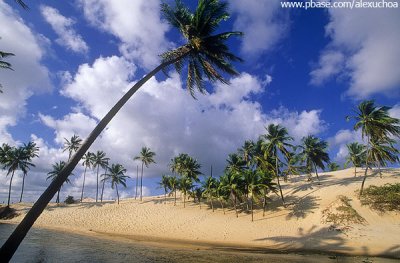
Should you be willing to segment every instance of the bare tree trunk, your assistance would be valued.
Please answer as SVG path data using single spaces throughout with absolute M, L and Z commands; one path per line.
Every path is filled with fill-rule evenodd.
M 98 201 L 98 193 L 99 181 L 98 183 L 99 179 L 98 175 L 99 173 L 99 164 L 97 167 L 97 177 L 96 192 L 96 204 Z
M 135 201 L 137 197 L 138 187 L 138 180 L 139 168 L 137 164 L 137 169 L 136 180 L 136 184 L 135 197 Z
M 184 207 L 185 209 L 186 197 L 186 193 L 184 193 Z
M 316 176 L 318 180 L 319 181 L 320 181 L 317 170 L 316 164 L 314 163 L 313 162 L 314 165 Z
M 84 189 L 85 181 L 86 169 L 87 171 L 87 166 L 85 166 L 84 173 L 83 182 L 81 196 L 81 203 L 83 199 Z
M 252 222 L 254 221 L 253 208 L 253 199 L 252 196 L 250 201 L 251 203 L 251 208 Z
M 56 203 L 59 204 L 60 200 L 59 201 L 60 188 L 57 193 Z
M 179 48 L 181 51 L 181 55 L 171 60 L 163 63 L 146 75 L 129 89 L 97 125 L 72 158 L 64 167 L 60 173 L 39 198 L 28 212 L 23 219 L 0 249 L 0 258 L 5 261 L 9 261 L 12 257 L 29 230 L 58 190 L 68 177 L 86 152 L 100 134 L 106 127 L 108 124 L 124 105 L 142 85 L 162 69 L 176 62 L 189 54 L 191 51 L 187 45 Z
M 366 167 L 364 176 L 361 187 L 360 192 L 360 196 L 362 196 L 365 182 L 367 177 L 368 165 L 368 159 L 369 151 L 370 141 L 368 136 L 367 138 L 368 142 L 367 147 L 366 160 L 365 158 Z
M 213 200 L 211 196 L 210 200 L 213 213 L 214 211 L 214 209 Z
M 220 199 L 220 203 L 223 210 L 224 216 L 225 214 L 225 209 L 222 201 Z
M 140 201 L 142 201 L 142 196 L 143 198 L 142 194 L 143 180 L 143 169 L 144 163 L 142 162 L 141 172 L 140 187 Z
M 357 171 L 356 170 L 356 166 L 354 166 L 354 177 L 356 177 Z
M 231 193 L 234 197 L 234 206 L 237 219 L 238 217 L 237 206 L 236 202 L 237 204 L 237 199 L 235 194 L 234 193 L 232 189 L 231 192 Z
M 266 195 L 264 195 L 263 206 L 263 217 L 265 216 L 266 206 L 266 202 L 267 204 L 266 199 Z
M 23 177 L 22 188 L 21 192 L 20 201 L 19 200 L 20 204 L 22 201 L 24 189 L 24 184 L 26 173 L 23 173 Z
M 9 189 L 8 202 L 7 207 L 10 207 L 11 190 L 12 182 L 15 170 L 13 170 L 12 173 L 10 180 Z
M 285 201 L 283 195 L 282 188 L 280 182 L 279 175 L 278 162 L 278 158 L 275 152 L 276 163 L 275 161 L 276 165 L 275 163 L 276 167 L 276 175 L 279 188 L 282 202 L 285 207 Z
M 377 163 L 378 165 L 378 171 L 380 175 L 380 178 L 382 178 L 382 174 L 379 160 Z
M 116 184 L 116 190 L 117 194 L 118 206 L 119 204 L 119 198 L 118 187 L 116 183 L 115 186 Z
M 176 187 L 174 190 L 174 206 L 176 206 Z
M 102 190 L 101 197 L 101 204 L 103 200 L 103 196 L 105 185 L 105 181 L 107 180 L 103 180 Z

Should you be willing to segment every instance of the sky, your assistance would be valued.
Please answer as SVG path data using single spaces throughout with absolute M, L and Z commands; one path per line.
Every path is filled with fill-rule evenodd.
M 230 19 L 221 23 L 220 31 L 244 31 L 244 37 L 229 39 L 228 46 L 245 62 L 234 64 L 240 75 L 229 78 L 230 84 L 210 83 L 207 95 L 196 94 L 197 100 L 193 99 L 185 88 L 185 78 L 172 71 L 167 76 L 160 73 L 148 81 L 130 100 L 111 122 L 92 146 L 89 151 L 104 150 L 112 163 L 120 163 L 127 169 L 128 187 L 122 191 L 121 197 L 133 197 L 137 163 L 133 159 L 145 145 L 156 153 L 155 162 L 144 172 L 144 195 L 159 194 L 163 191 L 156 187 L 161 175 L 169 173 L 168 165 L 171 159 L 180 153 L 188 153 L 201 163 L 203 175 L 209 175 L 211 165 L 215 176 L 222 175 L 228 154 L 234 152 L 248 139 L 256 140 L 265 130 L 265 126 L 271 123 L 284 125 L 297 144 L 303 137 L 311 134 L 328 141 L 331 160 L 343 164 L 347 153 L 346 143 L 362 140 L 360 133 L 353 130 L 354 123 L 344 120 L 363 99 L 374 99 L 378 105 L 392 106 L 391 115 L 400 119 L 400 12 L 400 8 L 362 9 L 284 9 L 277 0 L 229 0 Z M 135 83 L 160 62 L 159 55 L 184 43 L 184 39 L 165 20 L 160 12 L 160 0 L 113 1 L 109 0 L 42 1 L 29 3 L 30 9 L 25 11 L 13 1 L 0 1 L 0 51 L 13 52 L 15 56 L 7 58 L 14 70 L 0 70 L 0 81 L 4 93 L 0 95 L 0 142 L 18 146 L 33 140 L 40 148 L 39 158 L 34 159 L 35 166 L 26 178 L 25 201 L 35 201 L 48 185 L 47 174 L 55 162 L 68 159 L 68 153 L 62 151 L 64 139 L 76 134 L 84 139 L 118 99 Z M 70 185 L 64 185 L 61 192 L 62 201 L 69 194 L 79 199 L 83 177 L 83 167 L 80 163 L 75 170 Z M 95 197 L 96 175 L 90 170 L 86 176 L 85 197 Z M 9 179 L 4 171 L 0 171 L 0 202 L 7 202 Z M 23 175 L 18 171 L 13 179 L 12 202 L 18 202 Z M 107 185 L 104 198 L 115 199 L 114 190 Z M 192 9 L 196 2 L 184 0 Z

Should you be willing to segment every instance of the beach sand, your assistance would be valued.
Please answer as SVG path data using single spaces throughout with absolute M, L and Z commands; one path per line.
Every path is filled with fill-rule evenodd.
M 320 177 L 321 181 L 308 182 L 306 176 L 294 176 L 287 182 L 282 184 L 288 207 L 283 207 L 278 196 L 272 194 L 264 217 L 262 209 L 256 209 L 253 222 L 251 222 L 251 214 L 242 210 L 237 219 L 233 208 L 226 209 L 226 215 L 220 207 L 213 212 L 206 201 L 200 207 L 191 200 L 183 208 L 183 201 L 179 198 L 175 207 L 172 197 L 168 197 L 165 205 L 163 196 L 147 197 L 142 201 L 131 199 L 121 200 L 120 205 L 111 200 L 101 204 L 88 200 L 80 204 L 64 205 L 49 204 L 34 226 L 63 231 L 109 238 L 115 238 L 155 243 L 174 246 L 204 246 L 256 250 L 267 250 L 315 252 L 331 252 L 352 255 L 384 256 L 400 258 L 400 213 L 392 212 L 381 213 L 361 204 L 357 196 L 362 180 L 363 170 L 359 169 L 357 178 L 353 175 L 354 168 L 339 171 L 322 173 Z M 335 225 L 331 222 L 326 222 L 326 211 L 334 212 L 340 195 L 348 197 L 352 208 L 364 219 L 364 223 L 352 223 Z M 389 169 L 383 171 L 383 179 L 376 175 L 367 178 L 366 186 L 400 182 L 400 169 Z M 0 220 L 5 223 L 19 223 L 29 208 L 29 204 L 17 204 L 12 206 L 17 209 L 20 215 L 10 220 Z

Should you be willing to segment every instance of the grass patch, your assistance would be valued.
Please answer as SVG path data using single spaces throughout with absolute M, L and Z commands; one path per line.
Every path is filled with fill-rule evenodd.
M 340 195 L 335 202 L 328 207 L 328 208 L 323 211 L 323 218 L 326 223 L 332 223 L 336 225 L 362 224 L 366 223 L 365 219 L 361 216 L 358 213 L 351 205 L 350 202 L 351 201 L 347 196 Z
M 386 184 L 382 186 L 370 186 L 364 190 L 363 194 L 360 198 L 362 205 L 368 205 L 372 208 L 383 212 L 388 211 L 400 211 L 400 182 L 395 184 Z

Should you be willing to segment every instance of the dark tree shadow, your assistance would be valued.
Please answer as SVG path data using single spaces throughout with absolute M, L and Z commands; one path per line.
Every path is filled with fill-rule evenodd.
M 320 199 L 318 199 L 314 196 L 308 196 L 310 195 L 300 198 L 291 196 L 291 197 L 287 199 L 290 199 L 291 203 L 292 204 L 287 207 L 292 210 L 287 215 L 285 220 L 289 220 L 293 218 L 304 218 L 310 213 L 314 213 L 313 210 L 318 208 L 318 203 L 316 202 Z

